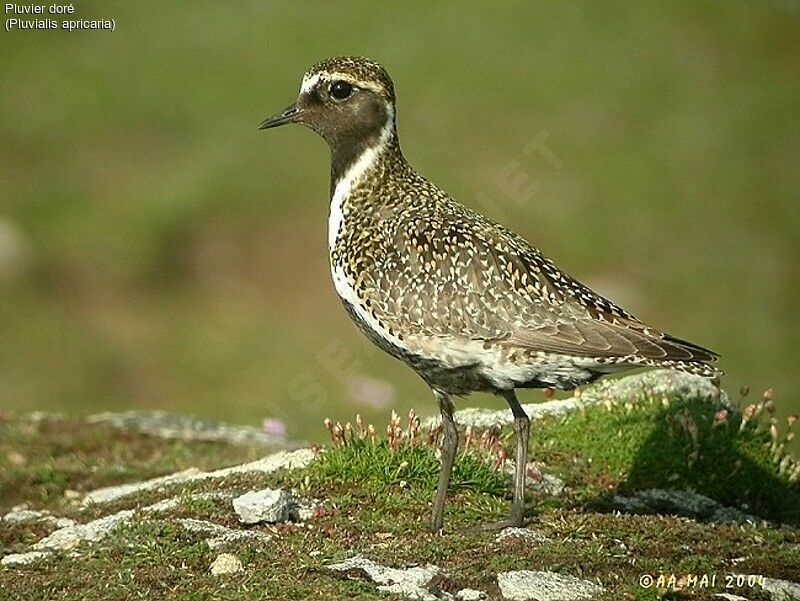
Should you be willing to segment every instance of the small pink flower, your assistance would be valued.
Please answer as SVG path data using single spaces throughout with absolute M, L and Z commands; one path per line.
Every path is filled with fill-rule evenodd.
M 262 431 L 266 434 L 282 437 L 288 433 L 285 425 L 281 420 L 273 418 L 264 418 L 262 425 Z
M 351 378 L 347 383 L 347 394 L 354 401 L 360 405 L 376 408 L 381 408 L 389 406 L 394 401 L 395 393 L 393 386 L 386 381 L 373 378 L 366 376 L 361 375 Z

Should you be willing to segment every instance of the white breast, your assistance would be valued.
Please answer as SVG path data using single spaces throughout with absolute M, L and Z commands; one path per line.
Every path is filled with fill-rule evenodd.
M 360 180 L 364 174 L 374 163 L 376 159 L 383 149 L 380 145 L 366 150 L 339 180 L 336 185 L 331 199 L 328 226 L 328 239 L 329 249 L 333 249 L 344 218 L 344 205 L 352 189 Z
M 344 205 L 351 191 L 358 183 L 364 175 L 374 164 L 377 158 L 383 153 L 390 138 L 394 127 L 394 113 L 392 105 L 387 105 L 388 116 L 387 121 L 382 130 L 377 144 L 364 151 L 337 182 L 331 199 L 328 226 L 328 239 L 329 249 L 333 249 L 342 223 L 345 217 L 344 212 Z

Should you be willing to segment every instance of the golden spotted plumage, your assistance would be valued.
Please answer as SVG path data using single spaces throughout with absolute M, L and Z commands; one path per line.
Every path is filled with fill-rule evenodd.
M 561 271 L 537 249 L 515 233 L 458 203 L 412 169 L 401 152 L 395 125 L 395 87 L 383 67 L 367 58 L 342 57 L 323 60 L 305 74 L 297 104 L 262 123 L 263 129 L 296 121 L 319 133 L 331 147 L 331 211 L 329 223 L 330 264 L 335 288 L 352 318 L 367 336 L 384 350 L 407 363 L 428 383 L 438 400 L 443 420 L 442 472 L 434 505 L 432 527 L 441 528 L 444 499 L 457 441 L 449 395 L 488 390 L 505 397 L 514 415 L 517 438 L 517 467 L 526 465 L 528 422 L 513 389 L 528 387 L 555 387 L 570 389 L 612 372 L 642 366 L 671 368 L 707 377 L 716 377 L 715 353 L 652 328 Z M 521 525 L 524 511 L 524 469 L 516 469 L 512 524 Z

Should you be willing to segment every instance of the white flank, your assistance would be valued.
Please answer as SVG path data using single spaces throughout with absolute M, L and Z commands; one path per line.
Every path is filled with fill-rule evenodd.
M 343 271 L 339 268 L 332 268 L 332 277 L 334 286 L 340 298 L 348 304 L 359 318 L 374 332 L 379 336 L 393 345 L 403 349 L 408 346 L 386 329 L 373 317 L 371 313 L 364 309 L 363 302 L 358 296 L 355 290 L 351 285 Z

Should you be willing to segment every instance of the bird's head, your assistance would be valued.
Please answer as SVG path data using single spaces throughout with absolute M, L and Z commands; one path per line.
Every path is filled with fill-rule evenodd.
M 307 126 L 323 137 L 332 148 L 343 146 L 372 147 L 394 132 L 394 114 L 395 98 L 393 82 L 383 67 L 370 59 L 358 57 L 336 57 L 326 59 L 309 69 L 303 77 L 297 102 L 279 113 L 264 120 L 260 125 L 260 129 L 267 129 L 290 123 L 297 123 Z

